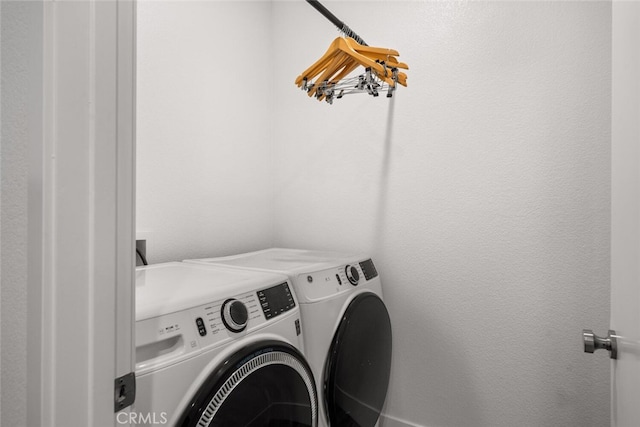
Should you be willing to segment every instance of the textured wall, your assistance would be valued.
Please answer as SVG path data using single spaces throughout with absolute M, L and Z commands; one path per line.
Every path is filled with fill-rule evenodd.
M 392 381 L 387 407 L 388 426 L 477 427 L 604 426 L 609 424 L 609 364 L 606 354 L 583 355 L 580 340 L 581 329 L 589 326 L 604 332 L 609 320 L 610 84 L 611 5 L 605 2 L 323 2 L 371 45 L 396 48 L 410 66 L 408 88 L 400 88 L 394 100 L 361 95 L 346 97 L 330 106 L 308 98 L 292 84 L 296 76 L 322 54 L 336 34 L 332 26 L 304 2 L 274 2 L 273 18 L 275 62 L 280 70 L 274 77 L 275 105 L 276 245 L 371 251 L 381 272 L 395 333 Z
M 34 129 L 40 125 L 31 123 L 33 111 L 38 109 L 38 104 L 33 104 L 38 98 L 37 88 L 41 88 L 42 74 L 42 15 L 42 6 L 41 2 L 3 1 L 1 5 L 0 27 L 1 53 L 1 120 L 0 167 L 1 176 L 0 233 L 2 237 L 0 247 L 0 299 L 2 348 L 0 352 L 2 392 L 0 402 L 0 423 L 6 426 L 26 426 L 27 380 L 26 360 L 27 356 L 27 204 L 28 145 Z
M 159 262 L 243 251 L 270 245 L 273 237 L 273 173 L 270 110 L 277 103 L 270 85 L 274 65 L 271 60 L 270 1 L 158 2 L 140 1 L 138 6 L 137 145 L 137 230 L 148 237 L 148 262 Z

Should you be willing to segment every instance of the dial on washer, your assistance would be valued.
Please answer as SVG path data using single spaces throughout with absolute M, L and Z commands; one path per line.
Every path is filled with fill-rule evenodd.
M 248 319 L 248 311 L 244 303 L 235 299 L 229 299 L 222 304 L 221 313 L 222 320 L 226 328 L 233 332 L 237 333 L 243 331 L 246 327 Z
M 345 268 L 345 273 L 349 282 L 354 286 L 358 285 L 359 279 L 359 275 L 358 271 L 356 267 L 351 265 L 347 265 Z

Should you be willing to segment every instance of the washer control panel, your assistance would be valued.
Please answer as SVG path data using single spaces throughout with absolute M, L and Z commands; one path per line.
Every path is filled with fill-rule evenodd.
M 211 345 L 221 340 L 233 337 L 247 329 L 257 326 L 266 321 L 260 309 L 258 297 L 255 292 L 239 295 L 235 297 L 217 301 L 192 309 L 193 326 L 198 332 L 202 345 L 205 346 Z
M 192 308 L 136 322 L 136 372 L 140 374 L 152 369 L 157 369 L 190 357 L 209 347 L 214 347 L 244 336 L 248 331 L 259 328 L 296 307 L 296 302 L 290 288 L 289 282 L 283 282 L 259 290 L 208 303 Z

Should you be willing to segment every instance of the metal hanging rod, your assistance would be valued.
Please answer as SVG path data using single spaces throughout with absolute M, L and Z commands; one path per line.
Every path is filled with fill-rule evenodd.
M 361 37 L 357 35 L 354 31 L 332 13 L 317 0 L 306 0 L 308 3 L 324 16 L 332 23 L 343 33 L 348 37 L 352 38 L 361 45 L 368 46 Z

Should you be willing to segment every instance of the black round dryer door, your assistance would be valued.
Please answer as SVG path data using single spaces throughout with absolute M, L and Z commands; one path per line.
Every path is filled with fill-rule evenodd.
M 344 314 L 334 337 L 327 359 L 324 379 L 325 408 L 331 426 L 350 427 L 373 427 L 378 419 L 384 403 L 389 382 L 392 347 L 392 335 L 391 324 L 388 312 L 383 302 L 375 293 L 362 293 L 352 300 Z
M 223 363 L 220 368 L 212 372 L 186 408 L 177 425 L 183 427 L 199 426 L 203 427 L 315 427 L 317 423 L 317 397 L 315 391 L 315 385 L 311 371 L 303 356 L 293 347 L 285 343 L 268 341 L 250 345 L 236 353 Z

